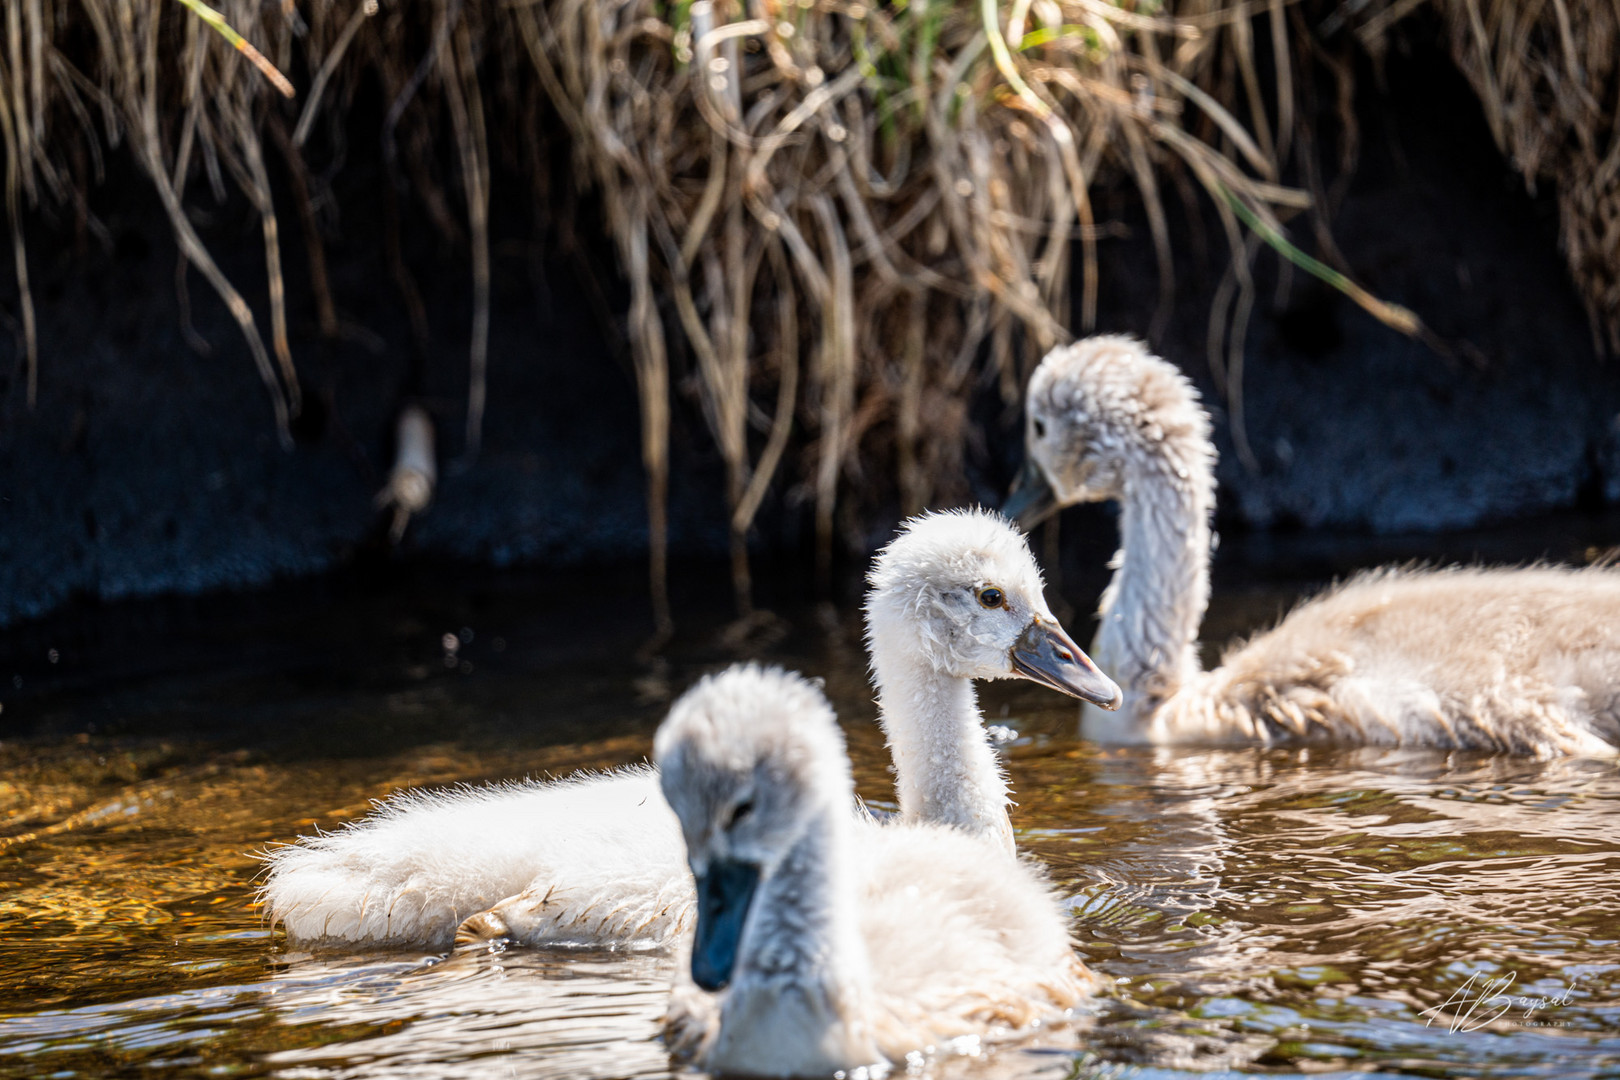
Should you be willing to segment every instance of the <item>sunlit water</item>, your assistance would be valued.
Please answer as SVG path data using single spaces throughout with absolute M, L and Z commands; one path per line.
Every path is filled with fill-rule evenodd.
M 658 1037 L 671 960 L 655 955 L 515 948 L 436 955 L 391 952 L 336 956 L 291 951 L 252 908 L 255 849 L 363 815 L 370 800 L 403 786 L 536 775 L 641 760 L 668 696 L 736 653 L 712 631 L 695 634 L 658 667 L 637 662 L 624 632 L 562 644 L 547 620 L 521 619 L 495 603 L 470 641 L 446 648 L 468 610 L 394 620 L 387 648 L 355 663 L 339 631 L 311 630 L 302 661 L 199 665 L 6 703 L 4 718 L 30 717 L 39 736 L 0 743 L 0 1076 L 668 1076 L 673 1069 Z M 1260 1075 L 1620 1076 L 1620 771 L 1613 764 L 1398 752 L 1108 750 L 1076 740 L 1072 704 L 1038 688 L 1002 683 L 984 690 L 987 715 L 1002 731 L 1021 848 L 1048 866 L 1069 902 L 1083 952 L 1115 988 L 1081 1024 L 1083 1049 L 935 1063 L 950 1076 Z M 824 676 L 846 723 L 861 793 L 881 806 L 893 798 L 853 620 L 801 612 L 788 636 L 757 654 Z

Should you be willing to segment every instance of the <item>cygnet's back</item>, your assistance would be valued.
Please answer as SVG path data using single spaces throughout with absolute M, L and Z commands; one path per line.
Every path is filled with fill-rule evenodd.
M 1119 714 L 1084 713 L 1084 732 L 1102 741 L 1169 743 L 1325 742 L 1500 751 L 1539 757 L 1570 755 L 1613 756 L 1620 748 L 1620 570 L 1563 568 L 1426 570 L 1388 569 L 1367 574 L 1299 608 L 1273 630 L 1230 652 L 1221 669 L 1202 671 L 1195 642 L 1208 598 L 1212 516 L 1216 491 L 1211 424 L 1189 379 L 1131 338 L 1100 336 L 1053 350 L 1031 379 L 1027 396 L 1027 465 L 1021 489 L 1008 501 L 1027 526 L 1055 506 L 1109 499 L 1119 500 L 1121 549 L 1101 605 L 1096 654 L 1126 690 Z
M 1078 1004 L 1095 988 L 1095 980 L 1075 956 L 1066 917 L 1042 870 L 1027 859 L 1012 867 L 987 857 L 985 845 L 957 830 L 931 825 L 860 829 L 861 903 L 860 923 L 885 1012 L 898 1029 L 926 1029 L 945 1037 L 978 1032 L 988 1024 L 1024 1029 L 1032 1022 Z
M 1441 571 L 1381 570 L 1364 574 L 1297 609 L 1277 627 L 1228 652 L 1221 669 L 1210 674 L 1226 688 L 1225 696 L 1247 702 L 1253 714 L 1302 736 L 1327 735 L 1321 720 L 1359 728 L 1358 742 L 1376 744 L 1419 743 L 1438 724 L 1449 731 L 1449 745 L 1530 755 L 1611 754 L 1620 741 L 1620 572 L 1608 567 L 1574 570 L 1559 568 L 1497 569 L 1461 568 Z

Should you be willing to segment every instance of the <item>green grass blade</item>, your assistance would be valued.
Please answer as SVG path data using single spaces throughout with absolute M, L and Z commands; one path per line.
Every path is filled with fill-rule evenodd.
M 1299 268 L 1342 292 L 1384 324 L 1409 336 L 1426 338 L 1426 329 L 1420 318 L 1409 309 L 1377 298 L 1343 274 L 1321 262 L 1293 245 L 1282 233 L 1261 219 L 1229 189 L 1222 186 L 1222 192 L 1226 201 L 1240 220 L 1263 241 Z
M 223 37 L 264 75 L 278 91 L 288 98 L 295 97 L 295 90 L 291 82 L 250 43 L 229 24 L 221 13 L 205 5 L 198 0 L 178 0 L 207 25 Z

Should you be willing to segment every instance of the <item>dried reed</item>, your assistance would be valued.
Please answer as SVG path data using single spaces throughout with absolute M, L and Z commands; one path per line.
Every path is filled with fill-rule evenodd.
M 1273 122 L 1263 104 L 1249 36 L 1257 14 L 1285 46 L 1276 52 L 1276 85 L 1292 85 L 1284 2 L 1189 2 L 1175 16 L 1093 0 L 1015 0 L 1010 5 L 913 0 L 876 7 L 851 0 L 545 0 L 512 7 L 536 71 L 574 135 L 577 153 L 603 194 L 633 293 L 631 330 L 643 392 L 645 454 L 650 466 L 666 454 L 668 359 L 664 324 L 650 298 L 667 293 L 696 362 L 703 406 L 728 470 L 736 586 L 746 608 L 746 536 L 796 421 L 816 439 L 807 478 L 797 490 L 813 500 L 822 565 L 832 546 L 841 480 L 853 476 L 863 491 L 890 492 L 873 474 L 877 461 L 894 461 L 893 491 L 905 512 L 961 496 L 967 394 L 987 366 L 1011 397 L 1040 353 L 1094 322 L 1098 275 L 1090 186 L 1110 166 L 1133 178 L 1147 204 L 1167 305 L 1173 285 L 1170 239 L 1156 178 L 1167 162 L 1180 163 L 1211 196 L 1235 254 L 1236 292 L 1252 296 L 1244 222 L 1271 243 L 1286 244 L 1279 215 L 1308 207 L 1309 196 L 1277 183 L 1294 124 L 1290 106 Z M 1081 312 L 1069 313 L 1071 249 L 1080 241 Z M 1253 122 L 1247 126 L 1220 102 L 1240 86 Z M 775 413 L 765 413 L 752 394 L 775 382 Z M 1392 322 L 1415 319 L 1364 298 Z
M 1172 244 L 1161 184 L 1203 188 L 1233 255 L 1211 319 L 1211 353 L 1241 431 L 1242 343 L 1256 288 L 1249 267 L 1263 243 L 1407 333 L 1422 330 L 1414 315 L 1374 298 L 1288 241 L 1283 222 L 1324 199 L 1309 154 L 1300 155 L 1308 192 L 1280 182 L 1294 149 L 1312 138 L 1296 68 L 1315 51 L 1314 32 L 1288 0 L 1184 0 L 1172 13 L 1154 0 L 449 0 L 377 8 L 376 0 L 227 1 L 218 14 L 231 40 L 192 18 L 200 0 L 8 0 L 0 69 L 0 117 L 30 402 L 39 372 L 19 214 L 45 197 L 84 206 L 59 157 L 63 143 L 82 137 L 99 176 L 102 149 L 128 141 L 163 202 L 181 249 L 237 319 L 285 439 L 300 396 L 287 335 L 278 225 L 263 136 L 288 166 L 323 332 L 337 332 L 301 149 L 323 124 L 338 130 L 358 84 L 375 78 L 388 98 L 384 154 L 437 228 L 468 243 L 474 304 L 465 446 L 476 453 L 482 423 L 489 310 L 490 123 L 522 124 L 536 82 L 570 131 L 581 180 L 598 188 L 630 291 L 629 332 L 641 401 L 655 604 L 661 629 L 670 623 L 663 588 L 671 396 L 689 356 L 702 409 L 727 468 L 736 592 L 748 609 L 747 534 L 774 485 L 812 503 L 823 568 L 854 502 L 893 499 L 904 512 L 962 497 L 968 399 L 977 384 L 998 381 L 1010 404 L 1038 355 L 1095 322 L 1099 275 L 1091 188 L 1111 174 L 1139 189 L 1160 266 L 1159 326 L 1174 300 Z M 1613 116 L 1586 88 L 1613 75 L 1614 12 L 1499 2 L 1482 14 L 1475 0 L 1437 0 L 1448 7 L 1459 57 L 1486 101 L 1496 131 L 1529 177 L 1558 171 L 1571 263 L 1614 342 L 1620 253 Z M 222 198 L 227 175 L 259 214 L 269 283 L 270 347 L 247 304 L 211 258 L 184 212 L 187 186 L 201 178 Z M 1342 8 L 1372 45 L 1415 0 Z M 271 68 L 310 73 L 295 123 L 251 57 Z M 434 135 L 448 125 L 455 161 L 439 170 Z M 407 298 L 417 293 L 393 246 L 390 270 Z M 1269 36 L 1270 71 L 1258 70 L 1255 33 Z M 1316 240 L 1332 262 L 1331 239 L 1318 215 Z M 453 198 L 433 179 L 443 170 L 459 181 Z M 1078 262 L 1080 311 L 1068 310 Z M 1515 18 L 1538 27 L 1525 47 Z M 408 305 L 419 335 L 424 324 L 419 299 Z

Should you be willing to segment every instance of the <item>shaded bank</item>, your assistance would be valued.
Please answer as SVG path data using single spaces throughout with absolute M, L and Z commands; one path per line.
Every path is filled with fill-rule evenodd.
M 1550 189 L 1532 198 L 1494 149 L 1488 125 L 1469 87 L 1437 46 L 1411 42 L 1376 75 L 1363 68 L 1356 101 L 1358 160 L 1331 221 L 1335 243 L 1359 278 L 1380 295 L 1421 313 L 1436 335 L 1453 346 L 1449 357 L 1382 327 L 1336 292 L 1296 272 L 1280 289 L 1275 261 L 1261 260 L 1243 373 L 1241 421 L 1253 460 L 1245 464 L 1238 444 L 1239 404 L 1207 351 L 1207 289 L 1182 303 L 1157 349 L 1195 376 L 1216 416 L 1222 528 L 1366 530 L 1382 534 L 1463 528 L 1571 507 L 1593 509 L 1620 498 L 1620 367 L 1600 354 L 1558 250 L 1560 211 Z M 1143 297 L 1151 294 L 1151 266 L 1126 242 L 1106 280 L 1100 324 L 1106 330 L 1140 333 Z M 1329 146 L 1342 135 L 1341 125 L 1325 116 L 1316 128 Z M 1188 247 L 1195 246 L 1196 221 L 1189 223 Z
M 127 157 L 108 156 L 108 182 L 88 189 L 88 206 L 108 230 L 106 248 L 70 214 L 28 221 L 38 335 L 47 352 L 31 411 L 21 352 L 5 384 L 0 457 L 0 622 L 43 613 L 76 594 L 104 598 L 243 586 L 343 565 L 381 538 L 370 499 L 387 474 L 393 415 L 404 400 L 424 400 L 439 424 L 444 465 L 436 503 L 412 527 L 406 543 L 428 558 L 566 566 L 641 558 L 647 547 L 639 403 L 624 319 L 630 303 L 597 206 L 572 194 L 568 142 L 546 110 L 523 145 L 496 144 L 491 165 L 489 390 L 480 456 L 465 467 L 466 340 L 474 321 L 467 238 L 436 227 L 420 195 L 393 182 L 379 139 L 389 100 L 375 87 L 348 102 L 345 155 L 322 220 L 326 274 L 341 333 L 327 338 L 307 274 L 286 275 L 289 327 L 306 408 L 282 451 L 233 318 L 192 276 L 190 319 L 212 354 L 199 355 L 188 342 L 174 285 L 176 250 L 168 216 Z M 1420 311 L 1441 336 L 1478 349 L 1446 360 L 1382 327 L 1341 297 L 1298 274 L 1278 301 L 1272 259 L 1259 260 L 1242 401 L 1255 469 L 1240 463 L 1223 416 L 1223 527 L 1434 530 L 1620 498 L 1620 446 L 1608 433 L 1620 396 L 1620 372 L 1596 359 L 1580 301 L 1559 258 L 1557 215 L 1548 194 L 1532 200 L 1496 150 L 1476 99 L 1436 45 L 1387 56 L 1383 89 L 1364 65 L 1355 84 L 1361 156 L 1331 227 L 1350 269 L 1378 293 Z M 689 368 L 679 366 L 673 392 L 671 530 L 676 553 L 717 553 L 728 545 L 727 478 Z M 1139 199 L 1126 189 L 1098 188 L 1099 328 L 1147 332 L 1158 308 L 1158 271 Z M 1180 260 L 1179 298 L 1159 347 L 1198 374 L 1220 406 L 1206 358 L 1206 319 L 1226 265 L 1220 226 L 1204 203 L 1169 198 L 1166 217 Z M 964 389 L 966 427 L 930 436 L 963 461 L 961 496 L 994 502 L 1017 456 L 1017 423 L 1000 386 L 975 378 Z M 217 203 L 203 195 L 190 215 L 222 267 L 249 297 L 266 294 L 258 216 L 239 194 Z M 758 547 L 801 552 L 811 532 L 812 462 L 788 461 L 752 534 Z M 903 507 L 897 493 L 846 517 L 857 548 L 880 541 Z M 1326 159 L 1340 135 L 1332 102 L 1322 100 L 1316 152 Z M 286 267 L 308 265 L 303 233 L 288 226 L 281 235 Z M 277 205 L 297 204 L 287 171 L 269 176 Z M 387 256 L 396 242 L 426 327 Z M 880 456 L 855 481 L 892 479 Z

